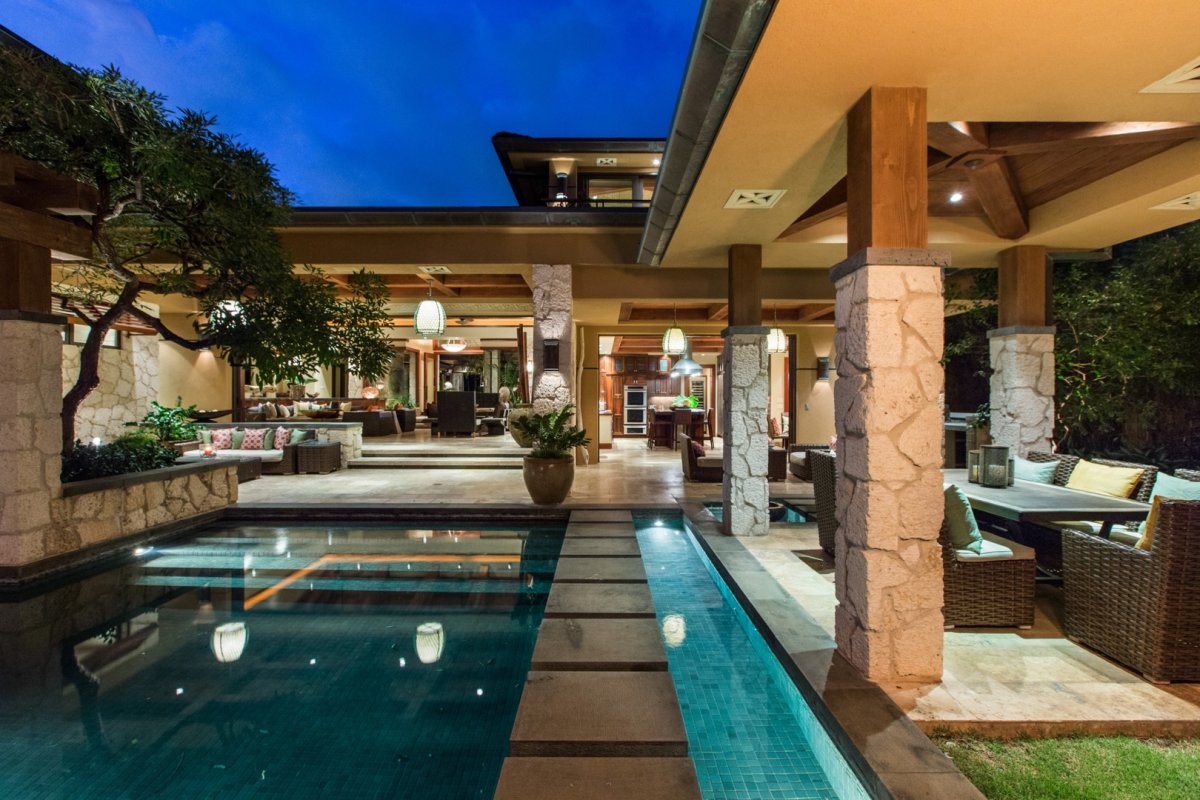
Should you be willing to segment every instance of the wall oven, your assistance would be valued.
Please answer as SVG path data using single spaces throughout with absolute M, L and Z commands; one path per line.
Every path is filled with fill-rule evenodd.
M 626 385 L 624 389 L 623 422 L 623 432 L 627 435 L 645 435 L 646 431 L 647 407 L 647 393 L 645 385 Z

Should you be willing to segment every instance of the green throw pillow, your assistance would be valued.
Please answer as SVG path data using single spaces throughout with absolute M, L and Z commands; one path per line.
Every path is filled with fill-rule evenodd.
M 972 510 L 966 496 L 958 486 L 951 484 L 944 491 L 945 509 L 945 518 L 951 544 L 955 549 L 972 551 L 977 553 L 981 550 L 983 538 Z
M 291 445 L 295 445 L 309 438 L 309 430 L 296 429 L 291 431 L 290 442 Z
M 1030 461 L 1019 457 L 1014 457 L 1014 478 L 1022 480 L 1046 484 L 1051 484 L 1058 466 L 1058 461 L 1051 461 L 1042 463 Z
M 1200 481 L 1193 481 L 1164 474 L 1160 472 L 1156 477 L 1150 499 L 1152 505 L 1156 497 L 1185 500 L 1200 500 Z M 1144 534 L 1146 527 L 1146 522 L 1142 521 L 1138 528 L 1138 532 Z
M 202 445 L 212 445 L 212 435 L 211 430 L 207 429 L 201 429 L 199 432 L 200 440 Z
M 268 429 L 264 436 L 263 445 L 263 449 L 268 450 L 273 449 L 275 429 Z
M 242 449 L 242 445 L 244 440 L 245 434 L 243 430 L 239 429 L 235 429 L 232 434 L 231 448 L 235 450 Z

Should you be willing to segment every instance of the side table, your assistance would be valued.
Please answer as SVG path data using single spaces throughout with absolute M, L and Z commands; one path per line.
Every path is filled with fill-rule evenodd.
M 295 446 L 296 462 L 296 473 L 318 473 L 322 474 L 339 470 L 341 466 L 341 442 L 303 442 Z

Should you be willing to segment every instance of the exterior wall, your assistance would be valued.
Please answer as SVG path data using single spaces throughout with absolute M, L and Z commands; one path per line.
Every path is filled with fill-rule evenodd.
M 769 374 L 770 378 L 770 398 L 768 415 L 779 421 L 781 427 L 787 425 L 784 416 L 784 409 L 788 383 L 787 384 L 786 354 L 770 354 Z
M 192 351 L 159 339 L 158 348 L 159 376 L 157 390 L 157 401 L 165 405 L 174 405 L 177 398 L 181 398 L 184 405 L 195 405 L 201 409 L 226 409 L 231 407 L 232 373 L 227 361 L 211 350 Z M 173 329 L 180 329 L 178 324 L 169 321 Z
M 767 479 L 769 441 L 767 415 L 769 387 L 769 355 L 766 348 L 766 328 L 731 328 L 724 331 L 724 360 L 727 366 L 723 388 L 723 411 L 727 433 L 723 450 L 723 482 L 724 530 L 729 535 L 766 535 L 769 531 L 769 493 Z
M 572 401 L 574 365 L 573 328 L 572 273 L 570 265 L 534 264 L 533 269 L 533 282 L 534 330 L 532 355 L 534 366 L 532 401 L 536 412 L 543 413 Z M 543 369 L 543 341 L 556 338 L 559 342 L 559 367 L 557 371 Z
M 149 409 L 150 400 L 159 398 L 159 350 L 157 337 L 121 335 L 121 348 L 101 348 L 100 383 L 85 399 L 76 416 L 76 439 L 87 442 L 96 436 L 109 441 L 126 431 L 125 423 L 140 420 Z M 64 390 L 69 390 L 78 377 L 82 347 L 72 344 L 62 344 L 62 381 Z M 171 396 L 170 404 L 174 404 L 175 397 Z
M 140 482 L 138 473 L 119 477 L 129 484 L 60 498 L 51 511 L 57 532 L 48 538 L 44 558 L 122 538 L 151 527 L 179 521 L 201 514 L 223 508 L 236 501 L 238 496 L 237 465 L 232 463 L 217 468 L 171 476 L 167 469 L 165 479 Z M 94 483 L 106 483 L 112 479 L 99 479 Z M 78 487 L 68 484 L 68 492 Z
M 796 433 L 795 440 L 798 444 L 828 442 L 835 432 L 834 394 L 837 375 L 832 366 L 834 359 L 833 343 L 834 329 L 827 327 L 811 327 L 797 336 L 797 358 L 796 371 L 798 407 L 795 416 Z M 815 365 L 817 357 L 830 357 L 831 363 L 828 381 L 816 381 Z

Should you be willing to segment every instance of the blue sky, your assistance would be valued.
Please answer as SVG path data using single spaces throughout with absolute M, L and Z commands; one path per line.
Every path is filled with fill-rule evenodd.
M 5 0 L 0 5 L 0 23 L 62 60 L 90 67 L 114 64 L 130 77 L 167 96 L 169 104 L 218 115 L 220 127 L 266 153 L 283 181 L 304 205 L 511 205 L 514 201 L 489 140 L 499 130 L 538 136 L 667 136 L 699 9 L 699 0 L 342 0 Z

